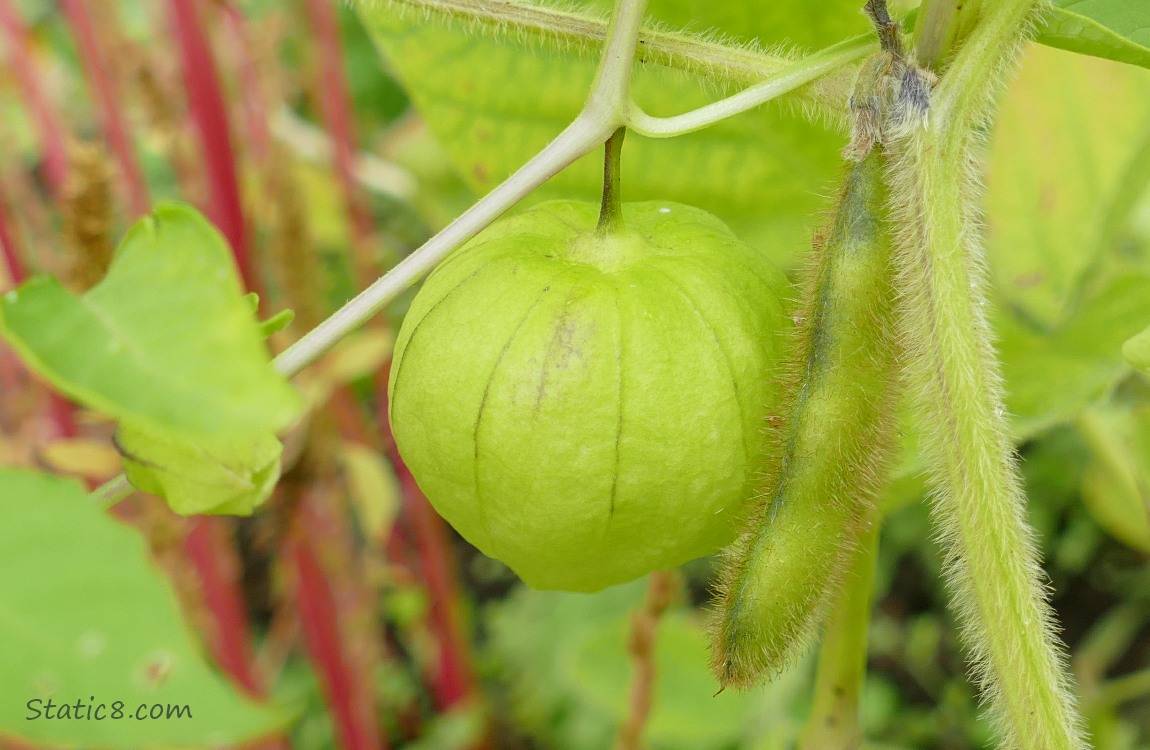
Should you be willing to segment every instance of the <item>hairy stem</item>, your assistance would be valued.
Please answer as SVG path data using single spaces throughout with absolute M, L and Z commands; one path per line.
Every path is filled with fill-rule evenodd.
M 469 28 L 479 28 L 488 34 L 505 35 L 515 38 L 550 40 L 557 46 L 592 56 L 600 49 L 607 36 L 608 24 L 606 19 L 591 12 L 559 10 L 519 0 L 492 3 L 488 0 L 383 0 L 389 6 L 401 12 L 417 13 L 444 22 L 465 24 Z M 659 29 L 643 29 L 638 37 L 642 61 L 696 75 L 713 84 L 741 86 L 752 85 L 788 67 L 792 60 L 782 55 L 767 53 L 753 47 L 728 45 L 705 37 Z M 836 105 L 813 96 L 811 101 L 834 109 Z M 377 4 L 381 0 L 351 0 L 363 5 Z
M 951 63 L 932 97 L 928 124 L 908 130 L 891 144 L 891 206 L 899 230 L 896 259 L 908 385 L 915 396 L 934 493 L 933 513 L 945 551 L 946 573 L 975 673 L 1005 747 L 1029 750 L 1066 750 L 1085 747 L 1061 648 L 1056 645 L 1052 615 L 1046 599 L 1032 534 L 1024 518 L 1024 495 L 1005 418 L 1000 374 L 985 313 L 988 305 L 982 255 L 977 232 L 975 133 L 984 128 L 997 87 L 1018 53 L 1026 24 L 1040 3 L 1035 0 L 1002 0 L 988 8 Z
M 652 117 L 633 103 L 628 118 L 629 126 L 642 135 L 660 138 L 670 137 L 695 131 L 751 109 L 811 82 L 820 77 L 856 61 L 875 51 L 877 46 L 871 35 L 862 35 L 785 66 L 741 92 L 687 113 L 670 117 Z
M 879 524 L 875 521 L 861 536 L 843 588 L 824 635 L 820 652 L 813 705 L 799 743 L 798 750 L 853 750 L 860 747 L 862 739 L 858 718 L 859 702 L 866 673 L 867 638 L 870 620 L 875 568 L 879 536 Z

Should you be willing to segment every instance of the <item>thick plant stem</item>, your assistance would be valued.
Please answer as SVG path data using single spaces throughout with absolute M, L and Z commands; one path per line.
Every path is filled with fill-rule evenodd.
M 1003 410 L 1001 378 L 986 317 L 987 299 L 982 249 L 978 241 L 974 145 L 1002 77 L 1016 57 L 1026 24 L 1039 5 L 1035 0 L 1003 0 L 986 9 L 981 22 L 967 38 L 931 97 L 929 120 L 923 127 L 909 128 L 890 145 L 891 210 L 898 230 L 896 260 L 901 330 L 907 352 L 905 373 L 916 403 L 934 491 L 933 515 L 945 553 L 947 578 L 977 680 L 1002 738 L 1002 746 L 1022 750 L 1065 750 L 1085 747 L 1062 651 L 1057 644 L 1031 531 L 1025 522 L 1023 491 Z
M 621 154 L 626 128 L 618 128 L 605 144 L 603 188 L 600 212 L 596 230 L 600 234 L 609 234 L 622 226 L 621 191 Z
M 850 565 L 850 570 L 824 635 L 820 652 L 813 705 L 799 742 L 798 750 L 854 750 L 860 747 L 862 739 L 858 718 L 859 702 L 866 673 L 867 643 L 880 524 L 876 521 L 862 534 Z
M 713 626 L 712 666 L 722 686 L 747 687 L 766 680 L 789 665 L 810 644 L 843 583 L 859 539 L 871 517 L 876 490 L 884 481 L 894 447 L 893 415 L 897 373 L 893 291 L 880 150 L 875 150 L 861 162 L 849 164 L 826 237 L 819 239 L 803 280 L 803 307 L 797 315 L 799 325 L 788 353 L 780 392 L 791 394 L 772 436 L 775 441 L 760 498 L 720 574 L 720 607 Z

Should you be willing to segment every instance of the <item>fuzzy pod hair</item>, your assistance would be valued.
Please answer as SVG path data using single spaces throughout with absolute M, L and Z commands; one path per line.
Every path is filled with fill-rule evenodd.
M 888 140 L 890 205 L 895 234 L 895 281 L 899 297 L 898 319 L 905 353 L 904 378 L 915 406 L 932 489 L 932 517 L 945 560 L 945 574 L 973 674 L 1005 750 L 1076 750 L 1086 747 L 1063 652 L 1060 648 L 1032 533 L 1025 519 L 1025 497 L 1003 405 L 1002 379 L 987 318 L 987 282 L 978 219 L 980 185 L 977 152 L 1003 79 L 1018 56 L 1026 26 L 1043 4 L 1032 0 L 1010 0 L 992 5 L 940 79 L 919 126 L 905 128 Z
M 781 425 L 770 434 L 776 443 L 757 504 L 724 565 L 719 584 L 720 608 L 713 617 L 712 666 L 722 686 L 749 687 L 780 672 L 808 647 L 843 582 L 859 536 L 871 521 L 876 496 L 893 455 L 897 359 L 890 251 L 884 209 L 886 200 L 880 148 L 858 161 L 849 163 L 825 237 L 816 240 L 813 256 L 803 275 L 803 304 L 786 361 L 781 392 L 792 395 L 784 405 Z

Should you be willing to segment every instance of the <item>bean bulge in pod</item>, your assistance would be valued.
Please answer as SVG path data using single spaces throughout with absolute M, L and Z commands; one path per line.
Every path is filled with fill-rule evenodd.
M 710 554 L 732 540 L 767 447 L 762 424 L 777 398 L 773 376 L 790 322 L 784 311 L 787 279 L 763 254 L 740 241 L 717 217 L 696 208 L 666 201 L 623 204 L 621 221 L 608 231 L 597 228 L 598 204 L 553 200 L 500 220 L 438 266 L 417 294 L 398 334 L 389 385 L 389 418 L 400 454 L 435 509 L 481 552 L 505 563 L 533 588 L 591 592 Z

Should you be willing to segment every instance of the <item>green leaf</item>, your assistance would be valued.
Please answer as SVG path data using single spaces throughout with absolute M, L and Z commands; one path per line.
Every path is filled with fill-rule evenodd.
M 1139 66 L 1150 69 L 1150 5 L 1143 0 L 1054 0 L 1055 7 L 1048 15 L 1048 21 L 1039 31 L 1036 41 L 1049 46 Z
M 1143 373 L 1150 375 L 1150 326 L 1126 341 L 1123 345 L 1122 352 L 1127 362 Z
M 30 366 L 70 397 L 115 417 L 130 420 L 154 430 L 198 436 L 250 436 L 282 429 L 299 415 L 303 403 L 288 383 L 272 369 L 259 327 L 242 292 L 226 243 L 210 224 L 191 208 L 167 203 L 134 225 L 119 247 L 106 277 L 81 298 L 73 295 L 51 278 L 37 277 L 0 300 L 0 331 Z
M 262 338 L 266 339 L 290 325 L 295 316 L 293 311 L 289 309 L 284 309 L 265 320 L 259 323 L 260 334 Z
M 1086 410 L 1078 421 L 1077 427 L 1089 446 L 1092 462 L 1082 475 L 1082 496 L 1086 507 L 1097 522 L 1113 536 L 1135 549 L 1150 553 L 1150 408 L 1144 402 L 1136 405 L 1110 404 Z
M 1030 328 L 1013 315 L 1000 315 L 995 323 L 1007 387 L 1007 407 L 1013 417 L 1012 425 L 1016 437 L 1026 438 L 1052 426 L 1072 419 L 1087 406 L 1104 398 L 1131 369 L 1122 356 L 1124 342 L 1140 329 L 1150 317 L 1150 275 L 1129 274 L 1118 277 L 1099 290 L 1065 326 L 1050 334 Z
M 0 550 L 5 551 L 0 572 L 0 733 L 55 747 L 115 748 L 231 746 L 244 743 L 284 726 L 290 717 L 282 710 L 258 705 L 241 695 L 205 664 L 182 620 L 174 593 L 149 562 L 144 541 L 135 533 L 104 514 L 77 482 L 21 470 L 0 469 Z M 140 705 L 188 706 L 190 717 L 139 721 L 133 718 L 99 720 L 75 717 L 77 703 L 104 705 L 107 717 L 115 701 L 123 701 L 125 714 L 134 713 Z M 57 716 L 60 704 L 70 704 L 68 720 L 36 718 L 30 707 L 46 711 L 49 698 Z
M 253 438 L 198 440 L 192 441 L 125 422 L 116 434 L 116 445 L 123 456 L 127 478 L 137 488 L 164 498 L 172 509 L 181 515 L 208 514 L 248 515 L 270 495 L 279 477 L 282 444 L 270 433 Z
M 1015 309 L 1045 327 L 1057 327 L 1071 314 L 1092 271 L 1103 270 L 1114 251 L 1115 224 L 1126 218 L 1121 208 L 1144 189 L 1150 176 L 1139 162 L 1139 143 L 1150 137 L 1150 72 L 1031 45 L 1002 105 L 992 134 L 987 174 L 986 215 L 988 255 L 997 290 Z
M 576 116 L 587 96 L 596 66 L 595 56 L 568 49 L 549 37 L 524 40 L 508 32 L 497 39 L 472 35 L 470 27 L 427 22 L 421 15 L 397 13 L 390 5 L 359 4 L 363 22 L 469 187 L 480 194 L 490 190 L 542 148 Z M 786 267 L 809 246 L 811 216 L 824 206 L 820 195 L 838 172 L 843 137 L 793 116 L 775 103 L 695 133 L 662 141 L 629 134 L 624 150 L 622 182 L 625 200 L 670 199 L 701 207 L 722 217 L 736 233 Z M 758 33 L 768 43 L 787 39 L 818 46 L 867 27 L 856 2 L 752 4 L 669 1 L 652 3 L 650 14 L 658 20 L 744 36 L 733 44 L 753 44 Z M 632 86 L 637 101 L 653 115 L 678 114 L 716 99 L 715 80 L 702 81 L 651 63 L 637 67 Z M 601 190 L 602 154 L 591 153 L 552 179 L 529 199 L 570 198 L 597 200 Z M 599 0 L 594 7 L 605 13 L 610 3 Z

